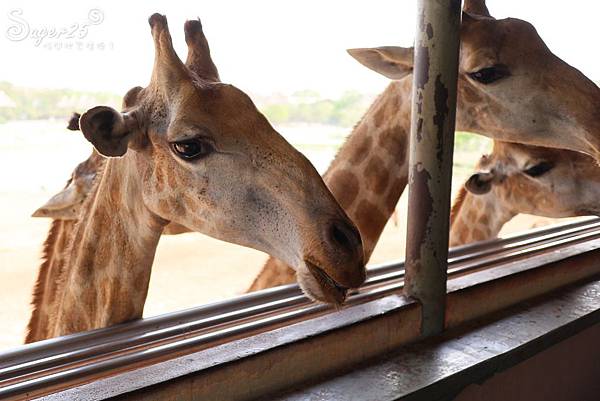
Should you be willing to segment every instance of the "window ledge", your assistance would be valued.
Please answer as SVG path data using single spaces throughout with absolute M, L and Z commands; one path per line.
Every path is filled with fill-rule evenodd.
M 107 399 L 121 395 L 120 399 L 136 400 L 161 399 L 178 396 L 182 399 L 219 399 L 242 400 L 274 393 L 316 378 L 320 378 L 396 350 L 420 337 L 420 306 L 403 296 L 391 295 L 386 297 L 347 307 L 334 314 L 325 315 L 164 361 L 156 361 L 150 365 L 138 365 L 136 369 L 84 384 L 48 396 L 46 400 Z M 600 239 L 571 245 L 569 249 L 533 256 L 512 264 L 499 266 L 483 271 L 453 278 L 448 282 L 447 325 L 464 327 L 464 323 L 485 317 L 516 304 L 527 305 L 526 301 L 540 295 L 583 280 L 595 280 L 600 273 L 600 267 L 597 262 Z M 538 337 L 550 335 L 561 326 L 591 314 L 597 322 L 600 315 L 595 312 L 600 306 L 600 297 L 594 297 L 600 290 L 600 283 L 595 283 L 574 298 L 566 297 L 565 305 L 560 305 L 565 312 L 553 320 L 552 316 L 542 317 L 541 312 L 548 313 L 548 308 L 542 308 L 537 316 L 543 324 L 523 331 Z M 428 384 L 422 380 L 441 380 L 448 374 L 470 369 L 463 364 L 483 362 L 475 355 L 466 357 L 459 346 L 457 354 L 432 370 L 442 376 L 436 378 L 430 373 L 413 377 L 414 383 Z M 473 351 L 489 358 L 518 349 L 529 341 L 517 335 L 514 340 L 508 340 L 499 347 L 488 344 L 489 349 L 485 352 Z M 517 323 L 526 324 L 531 320 L 518 314 L 506 321 L 509 326 Z M 453 346 L 437 345 L 432 352 L 449 352 Z M 433 353 L 431 362 L 435 365 L 441 362 Z M 503 328 L 488 335 L 497 338 Z M 484 332 L 474 331 L 473 336 L 482 336 Z M 396 391 L 408 391 L 401 386 Z M 415 372 L 423 372 L 414 365 Z M 475 342 L 470 347 L 475 350 Z
M 555 345 L 589 328 L 600 333 L 600 280 L 590 283 L 577 285 L 550 295 L 523 303 L 486 319 L 447 333 L 435 339 L 403 347 L 395 356 L 375 362 L 346 374 L 273 399 L 278 401 L 323 400 L 343 401 L 348 400 L 451 400 L 468 385 L 482 382 L 500 372 L 514 366 Z M 600 359 L 600 348 L 589 349 L 590 358 Z M 586 389 L 570 388 L 572 399 L 581 399 L 575 393 Z M 575 365 L 569 369 L 577 370 L 581 373 Z
M 230 342 L 188 355 L 147 366 L 125 373 L 126 379 L 121 374 L 46 396 L 44 400 L 102 400 L 141 389 L 151 390 L 153 385 L 160 384 L 195 373 L 209 371 L 212 367 L 220 366 L 265 353 L 275 353 L 289 345 L 309 342 L 313 338 L 322 336 L 326 333 L 336 332 L 340 334 L 351 326 L 362 326 L 366 328 L 360 337 L 355 339 L 356 344 L 364 343 L 364 334 L 373 333 L 374 327 L 381 324 L 381 319 L 393 315 L 396 320 L 400 319 L 403 326 L 412 328 L 385 340 L 397 344 L 405 343 L 418 337 L 420 314 L 420 305 L 404 296 L 392 295 L 365 303 L 344 308 L 336 313 L 315 318 L 288 326 Z M 372 356 L 368 346 L 353 350 L 355 362 Z M 299 367 L 303 363 L 301 355 L 296 355 L 298 371 L 304 373 L 311 370 L 306 366 Z M 345 353 L 349 342 L 339 341 L 339 353 Z M 259 369 L 249 374 L 258 376 L 263 372 Z M 335 346 L 335 338 L 328 342 L 328 346 Z M 228 395 L 221 398 L 213 394 L 214 399 L 229 399 Z M 380 327 L 382 333 L 390 333 L 385 327 Z M 320 368 L 327 364 L 327 360 L 322 360 Z M 241 376 L 236 382 L 245 382 Z M 368 325 L 369 320 L 373 322 L 374 326 Z M 329 348 L 325 354 L 332 354 Z M 279 377 L 285 381 L 289 377 Z M 249 369 L 243 368 L 247 375 Z M 147 399 L 142 395 L 140 399 Z M 332 363 L 336 362 L 334 357 Z

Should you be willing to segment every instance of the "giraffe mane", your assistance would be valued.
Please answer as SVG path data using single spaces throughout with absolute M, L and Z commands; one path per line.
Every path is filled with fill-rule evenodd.
M 335 156 L 332 160 L 322 177 L 326 177 L 329 173 L 331 169 L 335 167 L 337 160 L 338 162 L 339 155 L 347 146 L 351 146 L 349 139 L 355 134 L 357 129 L 364 121 L 366 116 L 370 114 L 372 108 L 384 95 L 392 84 L 390 84 L 383 92 L 378 95 L 372 103 L 370 107 L 368 107 L 362 115 L 360 119 L 354 124 L 349 134 L 344 141 L 344 143 L 337 150 Z
M 51 224 L 48 235 L 44 243 L 42 253 L 42 263 L 39 269 L 37 278 L 34 286 L 31 303 L 32 309 L 31 316 L 26 329 L 26 343 L 30 342 L 33 333 L 35 322 L 37 323 L 39 319 L 40 309 L 40 304 L 42 300 L 43 291 L 45 286 L 45 280 L 47 280 L 47 273 L 50 267 L 50 258 L 52 254 L 53 246 L 57 239 L 61 225 L 61 221 L 54 219 Z
M 454 223 L 455 219 L 463 205 L 465 200 L 468 193 L 468 192 L 464 185 L 463 185 L 456 196 L 451 208 L 450 215 L 450 227 Z

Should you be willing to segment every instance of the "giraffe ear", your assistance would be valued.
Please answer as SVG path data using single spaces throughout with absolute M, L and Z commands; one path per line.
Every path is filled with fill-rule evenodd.
M 483 16 L 492 18 L 487 7 L 485 0 L 465 0 L 463 6 L 463 11 L 472 15 L 476 15 Z
M 348 49 L 347 52 L 359 62 L 368 68 L 373 70 L 393 80 L 398 80 L 412 73 L 413 67 L 413 61 L 414 49 L 392 46 L 383 46 L 385 47 L 367 48 L 362 48 Z
M 463 11 L 461 21 L 461 32 L 469 32 L 472 30 L 476 30 L 477 22 L 488 21 L 494 21 L 495 19 L 489 15 L 485 15 L 475 14 L 471 12 L 467 11 Z M 475 35 L 477 33 L 472 33 Z M 461 38 L 462 41 L 462 35 Z
M 80 130 L 79 125 L 79 120 L 81 116 L 78 112 L 74 112 L 71 116 L 68 122 L 67 129 L 70 130 L 74 131 L 78 131 Z
M 85 198 L 85 194 L 81 194 L 77 189 L 75 184 L 71 181 L 64 189 L 55 195 L 33 213 L 31 217 L 42 217 L 51 218 L 57 220 L 77 220 L 80 208 L 79 207 Z
M 492 183 L 494 179 L 494 175 L 489 172 L 482 172 L 473 174 L 465 183 L 465 188 L 470 192 L 476 195 L 480 195 L 488 193 L 492 187 Z
M 141 135 L 138 128 L 138 124 L 135 111 L 127 113 L 121 113 L 112 108 L 104 106 L 98 106 L 89 110 L 82 115 L 79 121 L 80 128 L 86 139 L 92 143 L 98 152 L 105 156 L 112 157 L 123 156 L 127 151 L 128 146 L 132 143 L 138 143 L 141 141 L 134 141 L 138 135 Z
M 140 95 L 143 90 L 143 88 L 139 86 L 136 86 L 127 91 L 127 92 L 123 98 L 122 103 L 122 108 L 124 109 L 128 109 L 134 107 L 139 101 Z

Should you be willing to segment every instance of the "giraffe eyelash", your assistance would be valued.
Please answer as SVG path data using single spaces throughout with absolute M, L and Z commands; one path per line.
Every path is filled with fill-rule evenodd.
M 533 166 L 525 170 L 524 171 L 525 174 L 531 177 L 538 177 L 546 173 L 551 170 L 554 166 L 552 163 L 544 161 L 536 164 Z

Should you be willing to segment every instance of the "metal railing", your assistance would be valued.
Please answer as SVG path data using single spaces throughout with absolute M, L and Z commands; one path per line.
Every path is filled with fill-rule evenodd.
M 288 285 L 241 296 L 225 301 L 98 330 L 75 334 L 28 345 L 0 354 L 0 397 L 15 396 L 46 388 L 70 386 L 86 378 L 104 376 L 140 364 L 193 352 L 228 341 L 328 313 L 334 311 L 327 306 L 313 303 L 303 296 L 297 285 Z M 600 238 L 600 219 L 592 218 L 493 241 L 473 244 L 449 250 L 448 273 L 450 278 L 546 253 L 555 252 L 574 244 Z M 349 297 L 349 304 L 356 304 L 401 291 L 405 278 L 404 264 L 400 262 L 373 266 L 369 269 L 368 279 L 364 286 Z

